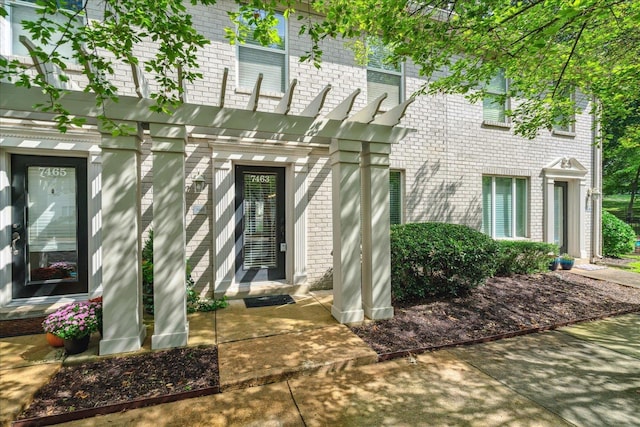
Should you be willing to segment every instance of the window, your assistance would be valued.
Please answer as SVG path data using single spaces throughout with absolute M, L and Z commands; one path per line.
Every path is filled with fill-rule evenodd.
M 486 88 L 486 93 L 483 99 L 483 121 L 491 123 L 507 123 L 507 118 L 505 112 L 508 108 L 508 101 L 505 97 L 507 92 L 507 79 L 505 78 L 504 71 L 500 70 L 497 75 L 492 78 L 489 84 Z
M 482 181 L 482 231 L 494 238 L 516 238 L 527 237 L 528 187 L 528 180 L 524 178 L 503 177 L 495 176 L 483 176 Z
M 381 109 L 388 110 L 403 101 L 402 66 L 386 63 L 386 59 L 391 55 L 389 48 L 385 46 L 376 38 L 369 38 L 367 42 L 369 51 L 368 55 L 367 76 L 367 95 L 369 103 L 384 93 L 388 95 L 381 105 Z
M 285 92 L 287 83 L 287 41 L 286 20 L 282 14 L 276 12 L 276 17 L 279 21 L 276 27 L 280 39 L 280 43 L 267 46 L 263 46 L 250 35 L 248 36 L 245 44 L 238 47 L 238 87 L 243 88 L 253 88 L 257 79 L 259 74 L 263 74 L 261 90 L 269 92 Z
M 574 122 L 576 118 L 572 115 L 562 114 L 558 114 L 554 119 L 553 131 L 563 133 L 571 133 L 575 132 Z M 574 96 L 575 92 L 572 87 L 566 87 L 561 90 L 558 96 L 560 105 L 562 107 L 568 108 L 574 104 L 575 98 Z
M 10 26 L 10 32 L 7 26 L 2 25 L 2 29 L 0 29 L 0 38 L 2 38 L 2 42 L 0 42 L 0 52 L 6 55 L 29 56 L 27 49 L 18 39 L 22 35 L 32 38 L 29 32 L 23 28 L 21 21 L 31 21 L 41 17 L 36 12 L 36 0 L 21 0 L 4 3 L 7 5 L 8 16 L 4 19 L 8 19 Z M 58 3 L 59 8 L 71 11 L 81 11 L 84 3 L 80 0 L 60 0 Z M 64 57 L 71 59 L 72 55 L 72 50 L 69 44 L 58 46 L 57 51 Z M 60 13 L 52 16 L 48 15 L 48 18 L 59 24 L 66 24 L 69 18 Z M 56 36 L 54 34 L 51 39 L 53 43 L 43 49 L 49 54 L 55 47 Z M 84 24 L 83 18 L 79 16 L 75 25 L 79 26 Z
M 390 224 L 401 224 L 403 221 L 403 197 L 402 174 L 400 171 L 390 171 L 389 174 L 390 184 L 389 188 L 390 196 Z

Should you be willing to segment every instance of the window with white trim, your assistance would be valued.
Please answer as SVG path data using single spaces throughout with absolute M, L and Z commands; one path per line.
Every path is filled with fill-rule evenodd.
M 399 224 L 403 223 L 403 179 L 401 171 L 391 170 L 389 172 L 389 190 L 390 210 L 389 208 L 390 216 L 390 224 Z
M 575 115 L 569 115 L 559 114 L 554 118 L 553 131 L 563 133 L 571 133 L 575 132 Z M 575 101 L 575 92 L 571 86 L 565 86 L 560 92 L 558 96 L 561 103 L 566 104 L 573 104 Z
M 280 43 L 274 43 L 267 46 L 262 45 L 249 34 L 244 44 L 238 46 L 238 87 L 243 88 L 253 88 L 260 73 L 264 74 L 261 87 L 261 92 L 285 92 L 287 83 L 287 29 L 286 20 L 281 13 L 276 12 L 275 15 L 278 21 L 276 28 L 280 39 Z
M 483 121 L 490 123 L 507 123 L 506 111 L 508 108 L 508 99 L 505 98 L 507 91 L 507 80 L 504 73 L 504 70 L 500 70 L 491 80 L 485 90 L 485 95 L 483 99 Z
M 401 64 L 395 65 L 387 62 L 387 58 L 391 55 L 391 50 L 376 38 L 370 37 L 367 41 L 368 54 L 367 69 L 367 98 L 369 103 L 380 96 L 384 93 L 388 95 L 381 105 L 381 109 L 385 110 L 389 110 L 403 101 L 403 68 Z
M 36 11 L 40 7 L 36 5 L 36 0 L 15 0 L 5 2 L 5 8 L 9 14 L 4 18 L 0 18 L 1 22 L 0 29 L 0 53 L 5 55 L 26 56 L 30 56 L 25 46 L 20 42 L 19 38 L 22 34 L 31 39 L 31 35 L 22 25 L 22 21 L 33 21 L 41 17 Z M 82 10 L 83 6 L 82 0 L 59 0 L 57 3 L 59 9 L 71 12 L 77 12 Z M 47 18 L 61 25 L 66 25 L 69 21 L 69 17 L 61 13 L 57 13 L 54 15 L 47 15 Z M 57 47 L 57 52 L 71 61 L 72 55 L 72 46 L 68 43 Z M 57 35 L 53 34 L 51 38 L 51 44 L 43 47 L 45 52 L 50 53 L 56 46 Z M 80 13 L 75 19 L 74 25 L 79 26 L 84 25 L 84 16 Z M 36 44 L 37 40 L 31 40 Z
M 496 176 L 483 176 L 482 181 L 482 231 L 494 238 L 521 238 L 528 237 L 528 179 L 524 178 Z

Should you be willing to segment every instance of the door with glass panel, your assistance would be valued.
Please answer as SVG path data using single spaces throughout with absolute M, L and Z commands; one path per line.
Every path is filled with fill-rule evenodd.
M 285 195 L 284 168 L 244 166 L 235 166 L 235 181 L 236 195 L 235 199 L 236 225 L 235 233 L 236 267 L 236 278 L 237 282 L 243 282 L 285 279 L 285 255 L 286 251 L 285 234 Z
M 87 206 L 86 159 L 76 158 L 12 155 L 11 160 L 12 215 L 11 234 L 12 270 L 12 295 L 13 299 L 81 293 L 88 292 L 87 283 Z
M 567 224 L 567 194 L 568 182 L 554 182 L 554 241 L 558 246 L 561 254 L 567 252 L 568 229 Z

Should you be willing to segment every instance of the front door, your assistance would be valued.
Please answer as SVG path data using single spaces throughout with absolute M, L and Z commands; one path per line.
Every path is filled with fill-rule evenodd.
M 87 172 L 86 159 L 77 158 L 11 155 L 12 215 L 11 245 L 12 257 L 12 295 L 13 299 L 45 296 L 84 293 L 88 292 L 87 219 Z
M 235 235 L 236 247 L 236 278 L 237 282 L 243 282 L 285 279 L 285 254 L 286 250 L 285 235 L 285 197 L 284 168 L 245 166 L 235 166 L 235 181 L 236 195 L 235 200 L 236 222 Z
M 558 245 L 561 254 L 567 252 L 567 242 L 568 238 L 567 221 L 567 196 L 568 182 L 554 182 L 554 242 Z

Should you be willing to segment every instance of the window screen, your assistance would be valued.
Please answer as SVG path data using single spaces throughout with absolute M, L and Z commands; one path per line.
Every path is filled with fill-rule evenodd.
M 267 46 L 263 46 L 255 40 L 249 37 L 246 43 L 238 47 L 238 86 L 244 88 L 253 88 L 257 80 L 259 74 L 263 73 L 263 78 L 261 90 L 273 92 L 285 92 L 287 83 L 287 60 L 286 49 L 287 41 L 286 22 L 282 14 L 276 13 L 276 17 L 278 21 L 276 28 L 281 41 L 278 43 Z
M 482 231 L 495 238 L 527 237 L 528 199 L 528 180 L 524 178 L 482 176 Z
M 390 171 L 389 175 L 390 181 L 389 192 L 390 190 L 390 224 L 402 224 L 402 176 L 400 171 Z
M 24 0 L 19 2 L 14 2 L 8 3 L 8 8 L 11 24 L 11 55 L 29 56 L 29 53 L 25 46 L 20 42 L 19 38 L 22 34 L 31 39 L 33 38 L 30 33 L 22 27 L 22 21 L 32 21 L 41 17 L 36 12 L 36 0 Z M 63 9 L 74 11 L 80 11 L 83 5 L 81 1 L 72 0 L 58 1 L 58 6 Z M 62 56 L 71 59 L 72 55 L 72 48 L 68 43 L 57 47 L 57 50 Z M 55 14 L 53 15 L 47 15 L 47 18 L 58 24 L 66 25 L 69 18 L 61 14 Z M 47 46 L 43 46 L 45 52 L 50 53 L 56 46 L 56 41 L 60 36 L 54 33 L 51 38 L 52 43 Z M 84 23 L 82 16 L 78 16 L 73 24 L 78 27 Z M 32 40 L 35 44 L 37 40 Z
M 483 120 L 493 122 L 498 122 L 502 123 L 506 122 L 506 116 L 505 112 L 506 108 L 506 102 L 503 97 L 506 93 L 506 79 L 503 71 L 500 71 L 497 75 L 492 78 L 489 84 L 486 88 L 487 93 L 483 100 Z
M 381 109 L 388 110 L 399 104 L 402 100 L 402 67 L 385 61 L 391 55 L 391 51 L 380 40 L 371 37 L 367 39 L 368 54 L 367 77 L 367 96 L 369 103 L 384 93 L 388 95 L 381 105 Z

